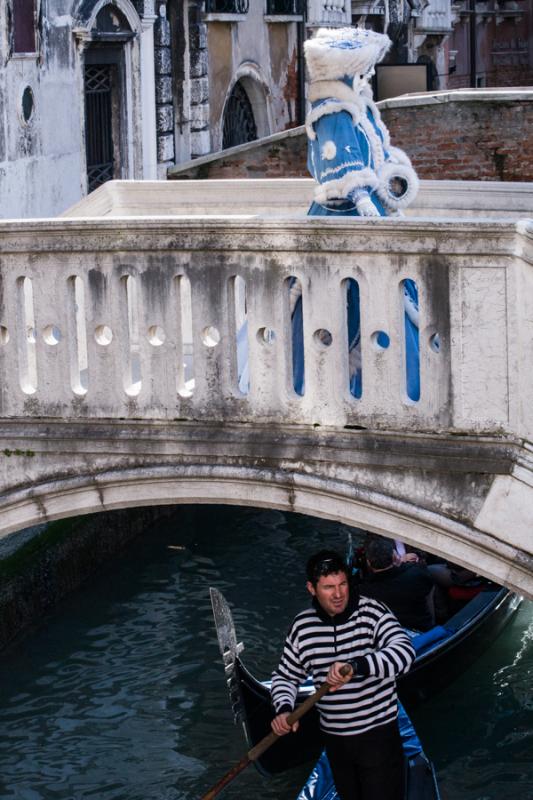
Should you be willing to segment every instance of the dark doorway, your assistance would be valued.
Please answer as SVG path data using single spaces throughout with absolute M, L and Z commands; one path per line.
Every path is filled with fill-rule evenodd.
M 91 43 L 85 53 L 84 82 L 85 108 L 85 140 L 88 192 L 92 191 L 108 180 L 128 176 L 126 133 L 127 127 L 125 49 L 135 35 L 123 13 L 112 5 L 106 5 L 99 11 L 91 32 Z
M 224 149 L 255 140 L 257 139 L 257 129 L 252 107 L 250 100 L 244 88 L 239 81 L 235 85 L 227 102 L 224 119 L 223 136 L 223 149 Z
M 91 192 L 103 183 L 114 178 L 116 170 L 115 163 L 114 143 L 118 137 L 119 132 L 113 118 L 114 92 L 116 85 L 116 67 L 112 64 L 85 64 L 85 92 L 86 148 L 88 191 Z

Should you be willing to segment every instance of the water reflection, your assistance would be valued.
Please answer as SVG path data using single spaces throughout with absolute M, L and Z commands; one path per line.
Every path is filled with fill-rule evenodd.
M 274 511 L 204 507 L 181 507 L 174 516 L 149 530 L 98 577 L 68 599 L 56 613 L 3 657 L 0 667 L 0 798 L 4 800 L 196 800 L 245 750 L 240 729 L 233 726 L 211 613 L 208 587 L 213 584 L 223 591 L 234 609 L 239 634 L 246 643 L 247 662 L 261 675 L 267 675 L 275 664 L 291 616 L 306 603 L 303 568 L 307 555 L 324 545 L 344 547 L 346 529 L 337 524 Z M 427 749 L 439 768 L 442 785 L 450 800 L 503 800 L 527 796 L 533 775 L 531 765 L 533 630 L 531 607 L 528 603 L 491 651 L 469 671 L 465 679 L 422 709 L 419 722 Z M 266 781 L 250 768 L 224 793 L 227 799 L 259 795 L 266 800 L 293 798 L 306 770 Z

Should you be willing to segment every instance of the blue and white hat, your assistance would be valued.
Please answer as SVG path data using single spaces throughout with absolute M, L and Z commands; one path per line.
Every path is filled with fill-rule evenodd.
M 342 79 L 345 75 L 350 77 L 368 72 L 378 62 L 384 57 L 392 43 L 388 36 L 360 27 L 350 27 L 335 29 L 319 29 L 314 37 L 308 40 L 304 44 L 307 68 L 310 81 Z

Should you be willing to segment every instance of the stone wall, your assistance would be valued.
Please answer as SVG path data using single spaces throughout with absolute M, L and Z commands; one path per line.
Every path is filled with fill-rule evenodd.
M 62 520 L 35 529 L 26 537 L 26 531 L 17 532 L 9 537 L 17 540 L 18 548 L 0 560 L 0 651 L 14 640 L 21 632 L 53 609 L 62 598 L 78 587 L 159 517 L 169 512 L 163 507 L 113 511 Z
M 384 101 L 378 104 L 394 144 L 404 149 L 410 156 L 421 178 L 430 179 L 533 181 L 533 89 L 520 90 L 467 90 L 405 96 Z M 308 175 L 306 164 L 306 138 L 304 128 L 300 128 L 268 137 L 257 143 L 251 143 L 181 165 L 169 171 L 169 178 L 247 178 L 303 177 Z

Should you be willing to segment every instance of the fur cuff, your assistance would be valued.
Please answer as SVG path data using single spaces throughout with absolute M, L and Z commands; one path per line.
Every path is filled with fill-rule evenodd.
M 397 164 L 401 164 L 412 168 L 411 162 L 409 158 L 405 152 L 399 148 L 389 145 L 389 147 L 387 148 L 390 159 L 390 161 Z
M 413 168 L 404 164 L 395 164 L 388 161 L 381 167 L 378 173 L 379 182 L 377 190 L 377 194 L 385 206 L 391 210 L 396 210 L 403 209 L 410 205 L 417 195 L 419 187 L 419 180 Z M 401 194 L 396 193 L 394 185 L 395 181 L 400 184 Z
M 378 189 L 379 183 L 378 179 L 374 171 L 369 168 L 363 168 L 365 169 L 349 172 L 341 178 L 323 183 L 317 186 L 314 194 L 316 202 L 321 203 L 325 203 L 331 199 L 338 199 L 347 198 L 349 193 L 354 190 L 360 188 Z

